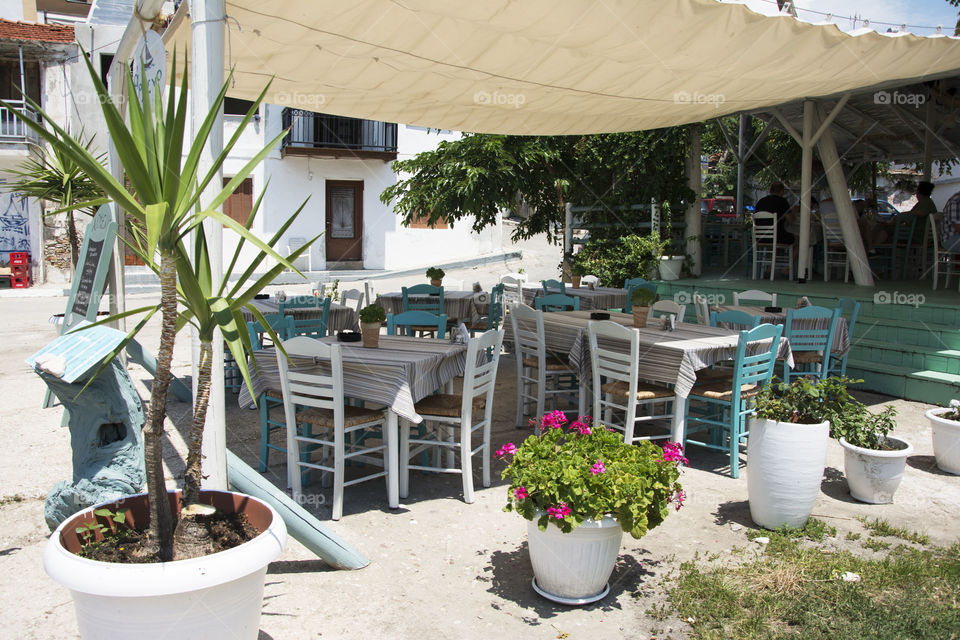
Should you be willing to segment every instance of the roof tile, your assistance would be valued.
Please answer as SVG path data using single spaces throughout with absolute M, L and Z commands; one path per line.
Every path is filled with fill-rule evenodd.
M 27 41 L 35 41 L 65 43 L 74 43 L 74 26 L 38 24 L 0 19 L 0 39 Z

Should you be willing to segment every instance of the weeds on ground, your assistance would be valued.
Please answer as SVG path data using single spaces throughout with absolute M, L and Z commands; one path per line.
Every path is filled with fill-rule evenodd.
M 875 536 L 894 537 L 926 546 L 930 541 L 929 536 L 894 526 L 884 520 L 877 518 L 871 520 L 865 517 L 861 516 L 857 518 L 871 534 Z
M 804 527 L 800 528 L 789 527 L 785 525 L 773 530 L 752 529 L 747 531 L 748 539 L 753 540 L 758 537 L 769 537 L 772 545 L 784 540 L 797 540 L 806 539 L 820 543 L 827 536 L 835 536 L 837 532 L 836 528 L 829 525 L 818 519 L 810 518 Z
M 861 543 L 863 547 L 875 551 L 881 551 L 889 549 L 892 545 L 892 543 L 885 541 L 883 541 L 873 537 L 869 537 Z
M 855 541 L 860 539 L 861 537 L 861 533 L 848 532 L 845 537 L 847 541 Z
M 887 640 L 907 638 L 955 638 L 960 627 L 960 610 L 956 595 L 960 590 L 960 542 L 948 548 L 936 547 L 921 549 L 900 545 L 881 558 L 860 558 L 847 551 L 834 551 L 802 544 L 799 536 L 790 537 L 774 534 L 762 557 L 738 566 L 711 567 L 694 560 L 681 565 L 668 591 L 671 604 L 682 619 L 693 618 L 692 629 L 695 638 L 877 638 Z M 840 578 L 846 571 L 860 575 L 860 582 L 849 582 Z

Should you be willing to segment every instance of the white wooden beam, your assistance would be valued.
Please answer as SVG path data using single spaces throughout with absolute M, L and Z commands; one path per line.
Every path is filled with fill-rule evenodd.
M 839 101 L 834 106 L 826 117 L 822 121 L 818 129 L 811 139 L 811 144 L 816 144 L 820 138 L 841 111 L 849 100 L 850 94 L 848 93 L 843 95 Z M 821 112 L 823 110 L 818 108 Z
M 798 144 L 803 145 L 803 135 L 796 130 L 778 108 L 773 108 L 769 110 L 777 119 L 787 133 L 791 135 Z
M 812 168 L 813 148 L 812 139 L 815 116 L 815 105 L 814 100 L 804 100 L 803 121 L 803 130 L 801 140 L 802 155 L 801 166 L 800 228 L 800 233 L 798 241 L 798 279 L 805 280 L 809 269 L 808 260 L 808 254 L 810 235 L 810 226 L 811 213 L 810 209 L 811 199 Z
M 686 166 L 687 187 L 696 194 L 686 209 L 685 214 L 685 220 L 686 224 L 684 233 L 686 241 L 686 251 L 692 261 L 692 273 L 696 276 L 701 275 L 703 263 L 703 248 L 701 202 L 701 162 L 700 158 L 702 150 L 700 125 L 691 125 L 689 129 L 689 149 Z

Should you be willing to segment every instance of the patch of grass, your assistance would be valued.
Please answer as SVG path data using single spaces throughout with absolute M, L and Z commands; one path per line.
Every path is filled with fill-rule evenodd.
M 810 518 L 804 527 L 800 528 L 789 527 L 785 525 L 773 530 L 752 529 L 747 531 L 747 538 L 752 540 L 758 537 L 769 537 L 772 544 L 777 544 L 805 539 L 820 542 L 827 536 L 836 536 L 836 528 L 814 518 Z
M 929 536 L 894 526 L 884 520 L 877 518 L 871 520 L 861 516 L 857 519 L 875 536 L 894 537 L 926 546 L 930 541 Z
M 765 555 L 739 566 L 712 567 L 697 560 L 683 562 L 669 589 L 669 599 L 681 619 L 694 618 L 692 633 L 695 638 L 711 639 L 732 638 L 877 638 L 888 640 L 907 638 L 955 638 L 960 625 L 960 614 L 955 595 L 960 589 L 960 542 L 947 548 L 918 549 L 900 545 L 881 559 L 860 558 L 850 553 L 800 545 L 796 541 L 774 547 L 772 538 Z M 847 571 L 861 575 L 861 582 L 845 582 L 838 577 Z
M 846 540 L 853 541 L 859 540 L 861 538 L 861 534 L 859 533 L 849 532 L 845 535 Z
M 871 537 L 868 538 L 868 539 L 862 542 L 862 546 L 868 549 L 875 551 L 880 551 L 889 549 L 892 545 L 892 543 L 884 541 Z

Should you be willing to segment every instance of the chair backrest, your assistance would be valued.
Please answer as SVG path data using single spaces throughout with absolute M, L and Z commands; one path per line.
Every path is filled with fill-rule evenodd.
M 526 273 L 514 272 L 502 275 L 499 280 L 500 283 L 511 284 L 520 284 L 528 282 L 528 276 Z
M 442 287 L 435 287 L 429 284 L 421 284 L 410 287 L 402 287 L 402 308 L 404 312 L 413 311 L 426 311 L 438 315 L 444 313 L 444 291 Z M 410 296 L 418 296 L 413 298 Z
M 839 213 L 835 210 L 829 210 L 825 211 L 821 209 L 819 216 L 820 216 L 821 228 L 824 241 L 828 244 L 844 244 L 842 228 L 840 222 Z
M 800 351 L 819 351 L 829 355 L 840 313 L 840 308 L 832 309 L 813 305 L 797 309 L 788 309 L 786 316 L 784 335 L 790 342 L 791 350 L 795 352 Z M 809 322 L 796 323 L 797 320 L 809 320 Z
M 597 286 L 599 283 L 599 277 L 594 275 L 585 275 L 581 277 L 581 284 L 586 285 L 591 285 Z
M 366 280 L 364 283 L 364 289 L 365 299 L 367 304 L 374 304 L 376 299 L 376 295 L 374 287 L 370 280 Z
M 630 409 L 635 405 L 638 382 L 639 354 L 639 331 L 635 328 L 622 326 L 614 321 L 589 321 L 587 327 L 593 378 L 592 386 L 593 394 L 593 415 L 597 423 L 603 414 L 601 408 L 601 380 L 626 382 L 629 386 L 627 397 L 627 406 L 625 430 L 625 442 L 632 442 L 632 422 L 630 418 L 636 413 Z M 627 343 L 628 349 L 615 349 L 603 339 L 623 341 Z
M 309 308 L 318 310 L 312 317 L 302 317 L 294 319 L 294 336 L 311 336 L 315 338 L 321 338 L 327 335 L 331 297 L 321 298 L 310 296 L 298 296 L 279 303 L 280 314 L 285 314 L 288 309 Z
M 558 292 L 562 294 L 566 294 L 566 286 L 564 282 L 552 279 L 546 279 L 541 281 L 543 289 L 545 295 Z
M 700 294 L 694 293 L 693 296 L 693 302 L 696 314 L 698 324 L 706 326 L 710 324 L 710 315 L 709 306 L 706 297 Z
M 503 318 L 504 304 L 504 284 L 500 283 L 492 287 L 489 300 L 488 323 L 488 329 L 499 329 Z
M 768 383 L 773 373 L 783 329 L 783 325 L 761 324 L 749 330 L 741 331 L 736 352 L 734 364 L 733 388 L 734 402 L 739 400 L 741 385 L 750 385 L 754 384 L 762 386 Z M 757 349 L 760 345 L 750 346 L 750 343 L 770 340 L 770 348 Z
M 364 306 L 365 294 L 364 292 L 357 289 L 347 289 L 340 294 L 340 303 L 348 307 L 352 307 L 358 312 Z M 350 300 L 355 300 L 357 301 L 355 305 L 350 305 Z
M 445 335 L 447 320 L 446 314 L 435 314 L 425 311 L 414 310 L 398 314 L 387 314 L 387 321 L 388 335 L 414 335 L 414 331 L 426 327 L 431 331 L 436 327 L 437 339 L 443 339 Z
M 293 317 L 279 314 L 266 314 L 264 317 L 267 323 L 281 341 L 287 340 L 293 338 L 295 329 Z M 261 350 L 264 346 L 264 334 L 269 335 L 264 325 L 258 321 L 251 321 L 246 323 L 252 350 Z
M 847 321 L 847 330 L 848 336 L 852 339 L 855 325 L 861 306 L 857 300 L 850 298 L 839 298 L 837 307 L 840 311 L 841 317 L 845 317 Z
M 721 312 L 715 311 L 710 313 L 710 326 L 719 327 L 723 324 L 725 328 L 736 330 L 751 329 L 758 326 L 760 320 L 759 316 L 755 316 L 739 310 L 730 310 Z
M 472 414 L 473 399 L 481 395 L 485 396 L 485 420 L 490 420 L 492 416 L 493 404 L 493 395 L 495 388 L 497 372 L 504 334 L 503 329 L 489 330 L 470 340 L 468 344 L 466 365 L 463 379 L 461 416 L 466 416 Z M 489 360 L 486 354 L 490 354 Z
M 326 287 L 325 282 L 319 281 L 314 284 L 313 292 L 314 290 L 319 297 L 324 297 Z
M 649 325 L 652 319 L 658 318 L 664 315 L 674 315 L 676 324 L 682 322 L 685 314 L 686 308 L 671 300 L 660 300 L 652 304 L 649 309 L 647 321 Z
M 777 306 L 777 293 L 769 293 L 759 290 L 754 289 L 740 292 L 733 292 L 734 305 L 759 306 Z
M 633 290 L 637 288 L 643 288 L 648 290 L 656 295 L 658 291 L 657 285 L 642 278 L 638 278 L 626 279 L 624 285 L 627 293 L 626 298 L 626 303 L 623 309 L 623 313 L 632 313 L 632 305 L 631 301 Z
M 577 297 L 565 295 L 561 293 L 556 293 L 537 297 L 534 299 L 536 309 L 550 312 L 572 310 L 579 310 L 580 306 L 580 299 Z
M 753 215 L 753 238 L 754 244 L 759 243 L 768 244 L 772 243 L 776 245 L 777 229 L 778 222 L 776 213 L 764 211 L 756 211 Z
M 523 285 L 526 281 L 526 274 L 509 274 L 501 277 L 499 284 L 504 285 L 504 300 L 506 304 L 522 303 L 522 289 Z M 517 275 L 524 276 L 523 280 L 513 277 Z
M 540 370 L 544 370 L 546 356 L 543 311 L 533 309 L 526 305 L 517 303 L 509 306 L 509 314 L 512 326 L 514 342 L 514 352 L 518 363 L 518 367 L 522 367 L 523 360 L 527 358 L 537 359 Z
M 893 221 L 894 227 L 892 241 L 894 245 L 908 244 L 912 240 L 917 219 L 916 216 L 908 212 L 901 212 L 895 216 Z
M 300 336 L 283 341 L 282 345 L 286 355 L 278 349 L 276 354 L 281 383 L 287 426 L 296 424 L 295 414 L 297 405 L 333 410 L 334 422 L 336 431 L 342 431 L 344 423 L 344 396 L 341 348 L 339 344 L 329 344 L 312 338 Z M 322 367 L 312 367 L 309 373 L 289 365 L 288 357 L 318 358 L 330 361 L 329 373 Z

